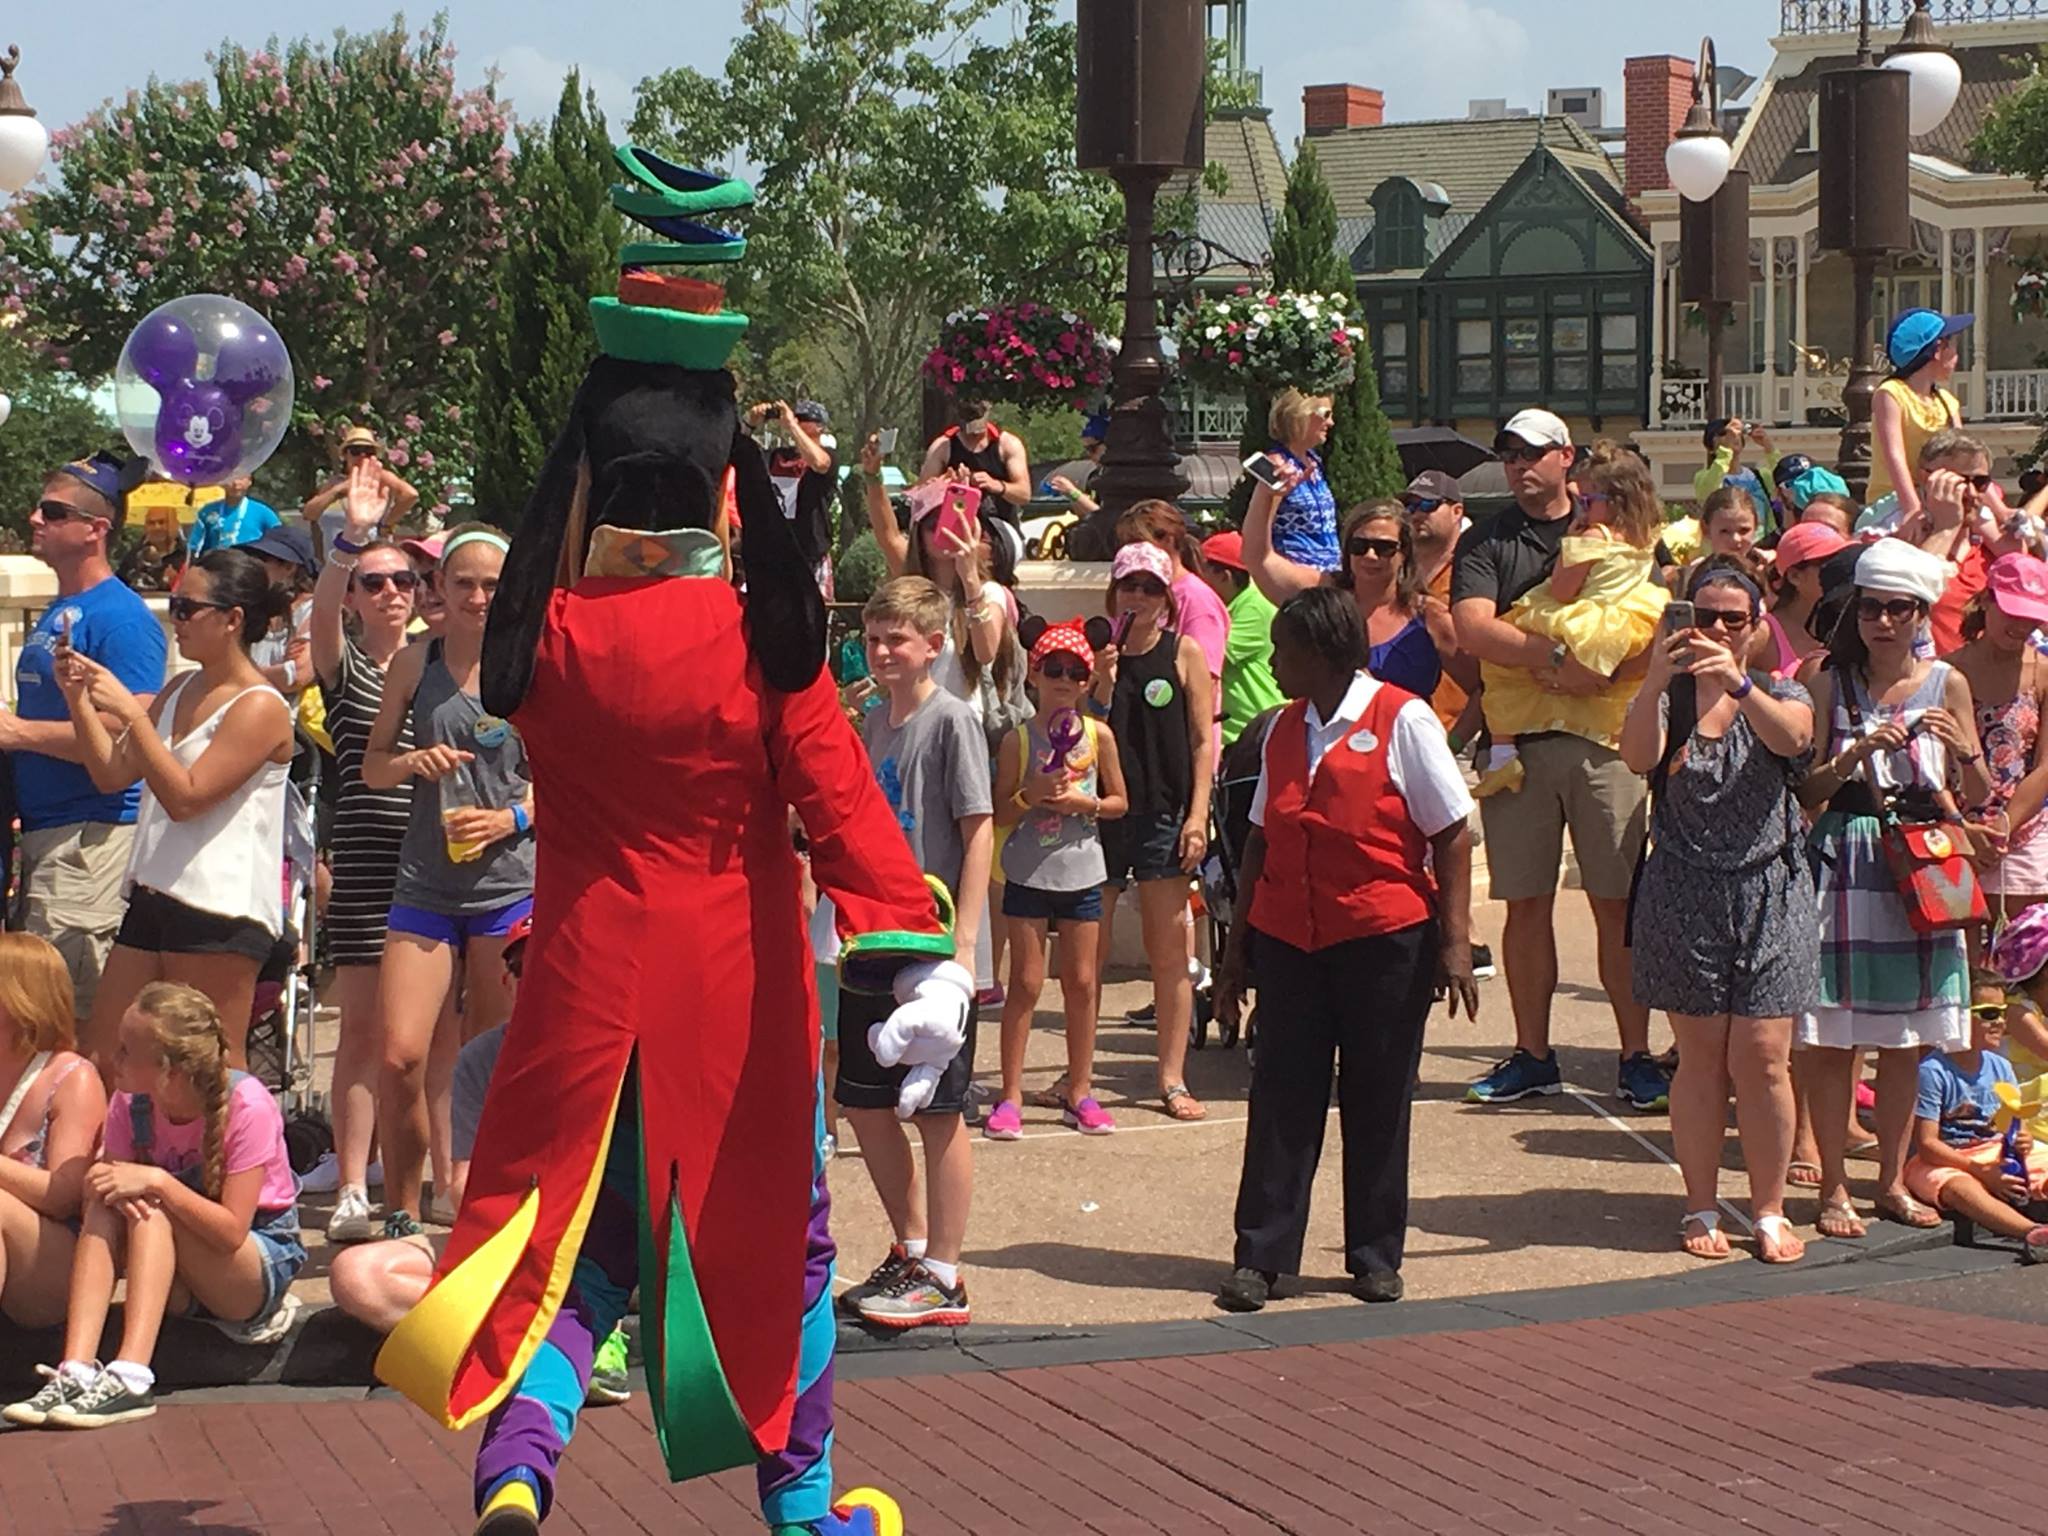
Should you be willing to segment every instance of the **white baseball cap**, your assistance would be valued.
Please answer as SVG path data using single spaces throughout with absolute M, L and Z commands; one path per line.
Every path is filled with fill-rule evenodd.
M 1541 448 L 1567 447 L 1571 445 L 1570 432 L 1564 421 L 1550 411 L 1539 409 L 1526 409 L 1514 415 L 1495 436 L 1494 447 L 1499 450 L 1507 438 L 1515 438 L 1525 445 Z

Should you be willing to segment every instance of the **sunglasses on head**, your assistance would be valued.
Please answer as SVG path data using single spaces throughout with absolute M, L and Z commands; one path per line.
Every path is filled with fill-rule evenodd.
M 204 611 L 230 612 L 236 605 L 175 594 L 167 599 L 167 609 L 172 619 L 179 622 L 187 621 Z
M 408 570 L 388 572 L 373 572 L 357 574 L 355 581 L 360 589 L 374 595 L 382 592 L 387 583 L 400 592 L 409 593 L 415 591 L 421 583 L 418 573 Z
M 1890 599 L 1864 596 L 1857 600 L 1856 610 L 1859 619 L 1870 623 L 1885 618 L 1895 623 L 1904 623 L 1916 618 L 1923 606 L 1917 599 L 1899 597 Z
M 1091 675 L 1092 669 L 1077 656 L 1057 652 L 1049 655 L 1039 664 L 1038 670 L 1043 677 L 1050 680 L 1086 681 Z
M 1347 554 L 1354 557 L 1360 557 L 1370 554 L 1382 559 L 1391 559 L 1399 554 L 1401 546 L 1398 539 L 1374 538 L 1362 535 L 1352 535 L 1346 543 Z

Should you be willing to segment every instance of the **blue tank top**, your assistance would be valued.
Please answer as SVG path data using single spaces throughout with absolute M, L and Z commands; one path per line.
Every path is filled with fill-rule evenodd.
M 1367 667 L 1373 677 L 1426 699 L 1432 698 L 1440 680 L 1442 669 L 1439 654 L 1422 616 L 1418 614 L 1388 641 L 1369 647 Z

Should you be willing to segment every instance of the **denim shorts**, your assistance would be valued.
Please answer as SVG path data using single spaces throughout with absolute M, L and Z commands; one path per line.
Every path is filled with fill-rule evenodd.
M 263 1261 L 264 1290 L 261 1305 L 253 1316 L 244 1320 L 230 1320 L 246 1326 L 258 1325 L 270 1318 L 282 1303 L 290 1284 L 307 1262 L 308 1255 L 303 1243 L 296 1207 L 287 1207 L 265 1215 L 259 1212 L 250 1234 L 257 1242 Z M 212 1316 L 195 1301 L 187 1315 L 206 1320 Z
M 1180 813 L 1128 815 L 1103 823 L 1101 833 L 1107 868 L 1108 884 L 1121 888 L 1134 881 L 1141 882 L 1170 879 L 1186 881 L 1192 878 L 1182 867 L 1179 852 L 1179 837 L 1186 818 Z
M 530 894 L 496 909 L 467 914 L 444 914 L 404 904 L 394 904 L 389 911 L 388 932 L 408 934 L 461 951 L 471 938 L 502 938 L 522 919 L 532 914 L 533 901 Z
M 1048 891 L 1010 881 L 1003 886 L 1002 916 L 1033 922 L 1095 922 L 1101 919 L 1103 909 L 1101 887 L 1095 886 L 1073 891 Z
M 234 955 L 263 964 L 278 947 L 278 937 L 253 919 L 225 916 L 197 909 L 169 895 L 141 885 L 135 885 L 114 942 L 144 953 L 171 954 Z

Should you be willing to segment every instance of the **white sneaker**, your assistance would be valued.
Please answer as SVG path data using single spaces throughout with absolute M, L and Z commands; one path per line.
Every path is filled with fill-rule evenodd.
M 301 1192 L 309 1194 L 325 1194 L 334 1192 L 340 1187 L 341 1175 L 337 1155 L 331 1151 L 321 1154 L 315 1165 L 300 1181 Z
M 360 1188 L 351 1186 L 342 1189 L 326 1231 L 328 1241 L 338 1243 L 366 1242 L 375 1235 L 367 1192 Z

